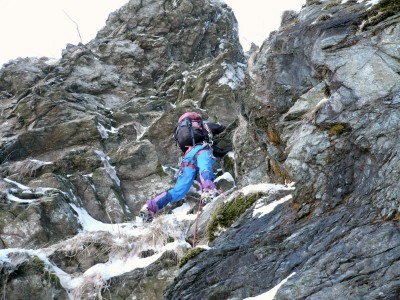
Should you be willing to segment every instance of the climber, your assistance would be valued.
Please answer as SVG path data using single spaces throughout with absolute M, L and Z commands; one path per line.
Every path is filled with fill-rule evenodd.
M 151 222 L 155 214 L 169 203 L 181 200 L 188 192 L 198 172 L 199 174 L 202 192 L 201 198 L 204 204 L 209 202 L 215 197 L 219 195 L 218 191 L 213 181 L 214 179 L 213 166 L 215 162 L 212 145 L 212 138 L 214 134 L 218 134 L 225 130 L 225 126 L 215 123 L 208 122 L 203 120 L 200 115 L 194 112 L 187 112 L 179 118 L 174 136 L 177 144 L 182 151 L 183 156 L 175 186 L 171 189 L 162 193 L 156 197 L 147 201 L 140 211 L 139 215 L 144 222 Z

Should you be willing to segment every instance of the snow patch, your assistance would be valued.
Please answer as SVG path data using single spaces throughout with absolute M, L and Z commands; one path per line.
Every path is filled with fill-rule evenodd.
M 256 202 L 256 206 L 253 212 L 253 217 L 258 216 L 258 218 L 260 218 L 265 215 L 273 211 L 275 207 L 293 198 L 293 196 L 292 195 L 288 195 L 278 200 L 273 202 L 267 205 L 264 205 L 263 200 L 261 199 Z
M 137 136 L 137 140 L 138 140 L 144 135 L 147 130 L 148 127 L 145 127 L 143 126 L 139 123 L 135 122 L 134 125 L 135 130 L 136 128 Z
M 49 58 L 43 62 L 46 62 L 44 63 L 50 66 L 52 66 L 57 65 L 60 61 L 60 59 L 56 58 Z
M 287 282 L 289 278 L 296 274 L 294 271 L 293 273 L 283 280 L 277 285 L 273 288 L 267 292 L 263 294 L 257 295 L 259 296 L 246 298 L 243 300 L 273 300 L 277 292 L 281 286 Z
M 225 71 L 224 75 L 219 79 L 218 83 L 221 85 L 227 85 L 232 89 L 236 89 L 244 79 L 245 78 L 245 74 L 242 68 L 240 67 L 236 68 L 230 64 L 226 64 L 225 62 L 221 64 Z
M 27 204 L 39 202 L 41 201 L 37 198 L 46 194 L 46 192 L 56 190 L 58 191 L 58 189 L 50 188 L 41 188 L 43 187 L 35 188 L 33 189 L 29 187 L 7 178 L 2 179 L 18 188 L 11 188 L 6 192 L 6 196 L 8 200 L 14 202 L 23 204 Z M 21 199 L 14 195 L 13 193 L 19 193 L 24 195 L 25 196 L 31 196 L 34 197 L 30 199 L 26 198 Z
M 15 181 L 11 180 L 7 178 L 3 178 L 5 179 L 3 180 L 14 185 L 18 187 L 19 189 L 24 190 L 28 190 L 31 189 L 27 186 L 21 184 Z
M 245 196 L 252 193 L 264 192 L 267 193 L 267 192 L 272 193 L 282 190 L 294 190 L 293 184 L 286 185 L 276 184 L 262 183 L 264 184 L 249 185 L 245 187 L 241 190 L 244 195 Z
M 119 130 L 111 126 L 111 129 L 106 129 L 102 124 L 98 123 L 97 128 L 99 132 L 102 139 L 106 139 L 109 138 L 109 133 L 117 133 L 118 131 Z
M 53 163 L 54 162 L 48 162 L 42 161 L 35 159 L 30 159 L 30 161 L 36 164 L 41 166 L 44 165 L 49 165 Z
M 119 235 L 124 234 L 132 236 L 132 235 L 137 236 L 144 234 L 147 230 L 144 228 L 138 228 L 140 227 L 133 228 L 134 224 L 130 223 L 107 224 L 99 221 L 90 216 L 86 210 L 75 205 L 75 204 L 71 203 L 70 205 L 78 215 L 78 222 L 82 225 L 83 231 L 88 232 L 97 232 L 102 231 L 109 232 L 112 234 L 117 234 Z
M 102 138 L 103 139 L 107 139 L 109 137 L 107 131 L 103 125 L 99 124 L 98 123 L 97 128 Z
M 117 175 L 115 169 L 115 167 L 111 166 L 111 164 L 109 162 L 109 157 L 105 155 L 102 151 L 96 150 L 95 149 L 95 153 L 99 156 L 103 163 L 103 165 L 105 169 L 109 175 L 119 187 L 120 185 L 120 180 Z
M 222 180 L 227 180 L 225 181 L 232 182 L 235 186 L 235 181 L 233 177 L 229 172 L 225 172 L 225 173 L 215 179 L 214 182 L 216 183 Z
M 173 214 L 177 217 L 177 219 L 181 221 L 184 220 L 194 220 L 196 217 L 197 216 L 193 214 L 189 214 L 187 213 L 191 210 L 191 206 L 187 203 L 185 202 L 180 206 L 178 207 L 173 210 Z
M 366 4 L 364 5 L 368 6 L 372 6 L 377 4 L 381 1 L 379 0 L 370 0 L 364 3 Z M 366 0 L 357 0 L 357 3 L 362 3 Z M 346 0 L 347 3 L 348 0 Z M 344 1 L 343 3 L 345 3 Z
M 23 204 L 27 204 L 31 203 L 38 202 L 38 199 L 21 199 L 9 193 L 7 193 L 6 196 L 8 200 L 14 202 Z

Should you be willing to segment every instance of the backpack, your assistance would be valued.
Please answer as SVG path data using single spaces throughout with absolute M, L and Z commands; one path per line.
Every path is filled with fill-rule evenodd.
M 187 151 L 188 147 L 201 143 L 204 141 L 211 143 L 212 139 L 212 135 L 207 125 L 203 121 L 200 115 L 193 112 L 189 112 L 184 114 L 179 118 L 177 126 L 175 132 L 174 136 L 176 143 L 184 153 Z

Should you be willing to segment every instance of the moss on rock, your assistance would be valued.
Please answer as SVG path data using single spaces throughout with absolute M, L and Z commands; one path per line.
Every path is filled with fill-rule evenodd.
M 324 14 L 320 15 L 317 19 L 317 21 L 325 21 L 331 18 L 332 17 L 328 14 Z
M 397 0 L 381 0 L 375 5 L 370 8 L 368 16 L 369 16 L 368 25 L 366 26 L 371 26 L 375 25 L 384 20 L 387 18 L 399 13 L 400 11 L 400 2 Z
M 43 260 L 36 256 L 34 256 L 31 261 L 32 261 L 32 269 L 41 274 L 45 279 L 49 280 L 52 284 L 58 288 L 61 288 L 62 286 L 59 278 L 56 274 L 49 271 L 47 266 Z
M 195 257 L 201 253 L 202 252 L 207 250 L 203 248 L 196 247 L 196 248 L 191 249 L 187 252 L 185 256 L 182 257 L 179 263 L 179 268 L 183 267 L 189 260 Z
M 337 125 L 332 126 L 329 131 L 330 134 L 333 135 L 340 135 L 345 129 L 343 125 L 341 124 L 335 124 Z
M 232 174 L 235 174 L 235 161 L 233 157 L 228 155 L 225 155 L 222 160 L 222 164 L 225 171 L 226 172 L 228 172 Z
M 374 9 L 384 13 L 389 13 L 387 14 L 393 15 L 400 12 L 400 2 L 397 0 L 382 0 L 372 7 L 373 11 Z
M 336 2 L 332 2 L 326 5 L 323 9 L 323 10 L 327 10 L 333 7 L 337 6 L 341 4 L 341 1 L 334 1 Z
M 219 206 L 215 210 L 208 225 L 207 230 L 209 240 L 212 241 L 215 239 L 217 231 L 221 228 L 227 228 L 231 226 L 249 207 L 251 207 L 254 202 L 264 195 L 261 193 L 256 193 L 246 196 L 241 194 L 233 200 L 227 203 L 223 203 Z
M 342 124 L 336 124 L 332 126 L 329 130 L 329 134 L 332 135 L 341 135 L 346 129 L 344 125 Z

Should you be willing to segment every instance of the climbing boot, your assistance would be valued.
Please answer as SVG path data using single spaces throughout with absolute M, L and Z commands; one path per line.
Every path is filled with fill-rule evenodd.
M 144 206 L 141 209 L 139 213 L 139 217 L 143 220 L 143 222 L 149 223 L 153 221 L 154 217 L 158 210 L 157 202 L 154 200 L 148 200 Z

